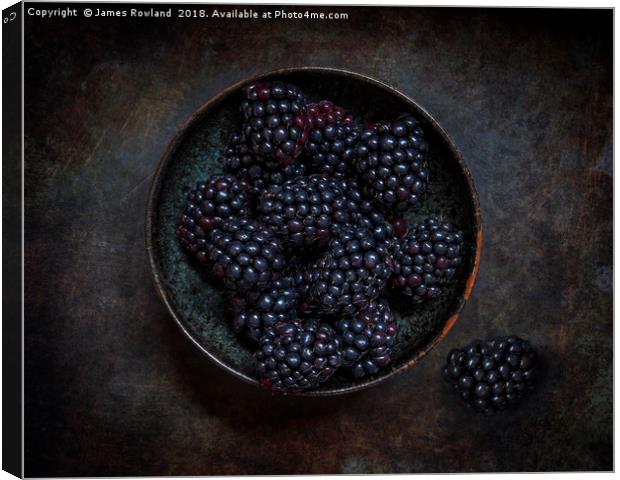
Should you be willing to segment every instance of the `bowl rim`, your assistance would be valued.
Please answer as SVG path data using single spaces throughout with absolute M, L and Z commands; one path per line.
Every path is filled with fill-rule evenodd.
M 149 189 L 146 205 L 145 238 L 148 257 L 157 293 L 176 323 L 187 338 L 212 362 L 237 378 L 262 389 L 259 380 L 248 376 L 225 363 L 212 353 L 199 342 L 177 314 L 170 301 L 170 294 L 164 286 L 153 243 L 154 224 L 157 213 L 156 207 L 163 181 L 162 173 L 166 170 L 175 153 L 186 137 L 210 107 L 222 99 L 240 89 L 243 85 L 270 77 L 308 72 L 315 73 L 327 72 L 353 78 L 380 88 L 398 97 L 409 105 L 430 124 L 442 138 L 464 174 L 473 208 L 475 245 L 476 249 L 473 267 L 466 281 L 464 291 L 457 304 L 440 331 L 420 350 L 406 362 L 383 375 L 346 387 L 311 390 L 287 394 L 306 397 L 319 397 L 340 395 L 355 392 L 372 387 L 406 371 L 416 364 L 442 341 L 452 329 L 458 320 L 466 302 L 470 298 L 479 272 L 483 243 L 483 232 L 480 205 L 478 196 L 471 173 L 465 162 L 461 153 L 445 130 L 432 115 L 411 98 L 383 82 L 362 74 L 343 69 L 315 66 L 281 68 L 258 74 L 234 83 L 208 99 L 183 122 L 172 139 L 167 145 L 157 164 Z

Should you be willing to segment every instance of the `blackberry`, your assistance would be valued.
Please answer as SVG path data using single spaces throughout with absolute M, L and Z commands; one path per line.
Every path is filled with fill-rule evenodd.
M 380 123 L 364 130 L 360 134 L 355 153 L 355 164 L 357 172 L 361 175 L 367 194 L 377 202 L 380 206 L 396 212 L 400 212 L 419 205 L 426 190 L 428 181 L 427 154 L 428 147 L 418 122 L 413 116 L 406 114 L 401 116 L 393 123 Z
M 341 108 L 328 101 L 322 101 L 318 104 L 308 104 L 308 119 L 310 131 L 306 148 L 310 158 L 310 167 L 314 173 L 322 173 L 334 176 L 346 176 L 350 174 L 351 167 L 355 152 L 355 147 L 359 133 L 353 123 L 353 117 L 349 115 Z
M 399 327 L 386 300 L 380 299 L 372 303 L 353 317 L 339 320 L 335 325 L 335 330 L 340 336 L 342 348 L 342 364 L 357 378 L 376 374 L 382 367 L 386 367 L 391 361 L 391 353 L 399 331 Z
M 392 272 L 392 261 L 389 242 L 375 238 L 367 228 L 349 226 L 341 229 L 328 243 L 327 250 L 315 263 L 308 268 L 306 276 L 309 286 L 306 310 L 312 310 L 322 315 L 336 314 L 345 316 L 351 315 L 367 306 L 382 293 Z
M 530 343 L 515 336 L 496 338 L 486 343 L 475 341 L 462 349 L 453 349 L 448 356 L 447 363 L 442 370 L 442 374 L 445 380 L 452 385 L 455 391 L 463 400 L 477 411 L 491 414 L 498 410 L 502 410 L 515 403 L 529 391 L 533 389 L 537 362 L 537 356 Z
M 273 281 L 280 277 L 282 271 L 285 267 L 285 261 L 280 243 L 275 239 L 272 232 L 265 225 L 250 219 L 242 219 L 234 218 L 223 222 L 221 226 L 211 232 L 210 240 L 207 244 L 207 256 L 213 263 L 213 270 L 216 276 L 223 278 L 226 287 L 234 291 L 241 292 L 267 287 Z
M 250 185 L 252 193 L 257 197 L 272 185 L 280 185 L 288 180 L 305 174 L 306 169 L 304 164 L 298 160 L 288 164 L 283 164 L 273 158 L 256 155 L 251 152 L 243 135 L 237 134 L 232 137 L 226 150 L 224 158 L 224 171 L 237 177 L 245 181 Z
M 258 83 L 249 85 L 243 89 L 244 99 L 240 107 L 245 120 L 242 129 L 244 135 L 251 149 L 252 153 L 276 159 L 282 163 L 289 164 L 300 154 L 308 139 L 308 124 L 306 112 L 306 104 L 303 92 L 296 86 L 277 81 L 270 83 Z
M 372 231 L 372 235 L 376 239 L 386 240 L 391 241 L 395 236 L 394 230 L 390 222 L 386 218 L 363 194 L 358 182 L 355 178 L 342 178 L 337 180 L 339 187 L 345 194 L 344 202 L 348 217 L 347 223 L 352 226 L 366 228 Z
M 415 303 L 421 303 L 426 300 L 436 298 L 441 292 L 442 288 L 454 275 L 456 269 L 462 260 L 461 255 L 463 240 L 462 232 L 458 231 L 448 222 L 435 217 L 430 217 L 422 222 L 416 224 L 405 238 L 400 240 L 394 249 L 394 261 L 395 267 L 392 279 L 392 285 L 395 290 L 411 297 Z
M 190 191 L 187 196 L 187 202 L 177 229 L 177 233 L 184 248 L 194 255 L 199 261 L 203 262 L 207 260 L 206 251 L 208 234 L 213 228 L 218 226 L 225 220 L 232 217 L 242 218 L 248 215 L 249 209 L 247 192 L 249 188 L 248 184 L 230 175 L 214 176 L 207 181 L 198 183 L 195 190 Z
M 262 385 L 279 392 L 297 392 L 314 387 L 331 377 L 341 364 L 340 343 L 332 327 L 315 319 L 309 319 L 304 322 L 280 323 L 268 329 L 260 340 L 258 349 L 255 354 L 257 365 L 256 369 Z
M 268 287 L 254 295 L 247 291 L 244 298 L 235 298 L 233 302 L 234 306 L 234 313 L 233 328 L 238 333 L 243 333 L 250 340 L 258 342 L 266 330 L 272 327 L 277 323 L 289 323 L 297 318 L 297 313 L 296 309 L 298 296 L 294 283 L 291 279 L 284 277 L 276 280 Z
M 347 213 L 342 204 L 343 193 L 336 183 L 319 175 L 312 175 L 308 177 L 299 177 L 285 183 L 280 187 L 276 185 L 264 193 L 258 204 L 259 219 L 274 230 L 286 245 L 308 245 L 315 243 L 325 244 L 329 239 L 331 226 L 348 221 Z

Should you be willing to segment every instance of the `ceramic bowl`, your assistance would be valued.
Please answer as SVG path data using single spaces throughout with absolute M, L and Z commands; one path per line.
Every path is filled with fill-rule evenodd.
M 350 112 L 362 123 L 391 119 L 399 112 L 411 112 L 421 123 L 429 145 L 429 194 L 420 209 L 407 215 L 410 224 L 431 214 L 443 216 L 463 231 L 465 246 L 462 264 L 451 284 L 438 299 L 416 308 L 396 299 L 392 304 L 401 331 L 393 352 L 391 366 L 373 377 L 356 381 L 341 370 L 317 389 L 301 393 L 310 396 L 343 394 L 375 385 L 413 366 L 445 337 L 455 323 L 473 288 L 479 267 L 482 242 L 482 227 L 478 200 L 472 177 L 458 149 L 438 122 L 413 100 L 384 83 L 353 72 L 322 68 L 288 68 L 246 79 L 227 88 L 205 102 L 181 127 L 164 152 L 153 179 L 149 195 L 146 216 L 146 243 L 157 290 L 174 319 L 191 342 L 212 361 L 236 377 L 258 386 L 253 370 L 253 350 L 251 345 L 240 340 L 230 327 L 231 311 L 222 289 L 199 269 L 182 250 L 175 231 L 184 206 L 186 188 L 194 186 L 197 181 L 222 172 L 221 160 L 230 136 L 240 125 L 241 88 L 249 82 L 279 79 L 299 86 L 310 101 L 330 99 Z

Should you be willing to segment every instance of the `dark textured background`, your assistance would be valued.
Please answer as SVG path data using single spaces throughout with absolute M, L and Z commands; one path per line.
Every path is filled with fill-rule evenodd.
M 351 18 L 342 22 L 90 19 L 42 20 L 27 16 L 25 28 L 26 77 L 25 388 L 25 473 L 29 476 L 75 475 L 258 474 L 577 470 L 612 470 L 612 10 L 575 10 L 397 9 L 341 7 Z M 229 84 L 262 71 L 298 64 L 346 68 L 375 77 L 410 95 L 433 114 L 460 147 L 477 183 L 485 225 L 485 244 L 479 281 L 459 323 L 443 343 L 410 371 L 378 388 L 343 397 L 307 399 L 274 398 L 225 374 L 204 360 L 184 339 L 155 294 L 144 247 L 143 222 L 147 190 L 159 156 L 183 120 L 205 100 Z M 472 339 L 510 332 L 529 337 L 542 350 L 545 369 L 538 391 L 514 411 L 493 418 L 471 417 L 439 380 L 438 369 L 449 349 Z

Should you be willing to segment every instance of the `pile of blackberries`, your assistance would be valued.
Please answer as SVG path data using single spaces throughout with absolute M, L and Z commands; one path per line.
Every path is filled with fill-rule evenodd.
M 177 231 L 184 249 L 221 279 L 230 300 L 233 328 L 255 347 L 256 371 L 261 384 L 280 392 L 296 392 L 317 387 L 341 368 L 356 378 L 372 376 L 390 365 L 394 345 L 398 342 L 399 328 L 385 295 L 388 289 L 409 299 L 411 306 L 436 299 L 460 269 L 464 237 L 446 218 L 430 217 L 408 228 L 402 214 L 423 204 L 429 183 L 429 146 L 419 121 L 407 112 L 371 124 L 359 125 L 354 116 L 329 101 L 309 102 L 298 87 L 278 81 L 248 84 L 243 90 L 238 131 L 232 133 L 222 161 L 223 173 L 202 179 L 187 196 Z

